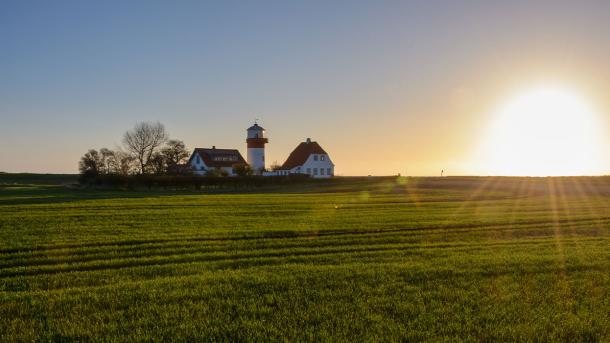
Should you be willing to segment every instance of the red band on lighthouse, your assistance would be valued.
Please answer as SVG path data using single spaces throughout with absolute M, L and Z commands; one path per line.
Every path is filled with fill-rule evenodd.
M 268 141 L 268 139 L 266 138 L 249 138 L 245 141 L 247 142 L 247 147 L 250 148 L 264 148 L 264 146 Z

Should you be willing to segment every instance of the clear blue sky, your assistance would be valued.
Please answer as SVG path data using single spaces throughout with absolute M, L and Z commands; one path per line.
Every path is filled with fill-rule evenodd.
M 435 174 L 439 169 L 454 166 L 457 173 L 474 172 L 460 162 L 477 143 L 489 112 L 514 90 L 540 80 L 556 80 L 583 91 L 606 117 L 610 75 L 610 1 L 174 1 L 5 1 L 0 2 L 0 171 L 76 172 L 79 157 L 89 148 L 114 147 L 121 142 L 122 133 L 138 121 L 159 120 L 165 124 L 172 137 L 182 139 L 190 148 L 212 146 L 239 149 L 245 155 L 245 130 L 257 116 L 270 135 L 267 161 L 283 162 L 291 150 L 308 136 L 318 141 L 330 152 L 340 174 Z

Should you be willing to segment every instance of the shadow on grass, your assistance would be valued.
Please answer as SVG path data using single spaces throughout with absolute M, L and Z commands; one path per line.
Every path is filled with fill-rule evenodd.
M 281 186 L 275 185 L 249 188 L 245 187 L 238 188 L 228 187 L 221 188 L 217 187 L 202 188 L 198 190 L 192 189 L 166 189 L 158 188 L 148 189 L 144 188 L 140 189 L 85 188 L 73 187 L 58 185 L 26 185 L 14 184 L 12 185 L 0 185 L 0 206 L 6 206 L 40 204 L 52 204 L 92 200 L 124 199 L 153 198 L 167 196 L 237 194 L 287 194 L 320 192 L 322 188 L 318 186 L 307 186 L 297 185 Z
M 201 192 L 189 191 L 164 191 L 156 190 L 146 191 L 124 190 L 83 189 L 60 186 L 35 185 L 13 185 L 9 187 L 0 187 L 0 206 L 24 205 L 37 204 L 51 204 L 91 200 L 125 199 L 136 198 L 150 198 L 173 195 L 189 195 L 202 194 Z
M 411 197 L 415 202 L 438 202 L 499 200 L 520 197 L 547 196 L 555 189 L 559 189 L 563 195 L 578 195 L 586 197 L 610 197 L 610 177 L 575 177 L 539 178 L 509 177 L 447 177 L 443 178 L 423 177 L 418 178 L 404 177 L 339 177 L 327 180 L 281 185 L 269 185 L 254 187 L 229 187 L 207 186 L 200 189 L 151 188 L 124 189 L 108 188 L 80 188 L 76 186 L 36 184 L 0 184 L 0 206 L 12 205 L 48 204 L 89 200 L 144 198 L 178 195 L 227 194 L 273 194 L 330 193 L 351 193 L 363 195 L 376 194 L 400 194 Z
M 404 187 L 397 183 L 395 177 L 375 177 L 371 178 L 355 177 L 349 177 L 326 180 L 314 180 L 308 182 L 289 184 L 272 184 L 260 186 L 237 186 L 239 187 L 209 185 L 196 189 L 194 187 L 181 189 L 177 188 L 139 188 L 131 189 L 95 187 L 83 188 L 76 185 L 61 184 L 28 183 L 24 182 L 20 183 L 4 184 L 0 183 L 0 206 L 40 204 L 51 204 L 89 200 L 96 200 L 142 198 L 152 198 L 164 196 L 183 195 L 228 194 L 290 194 L 313 193 L 348 193 L 359 192 L 384 193 L 405 192 Z

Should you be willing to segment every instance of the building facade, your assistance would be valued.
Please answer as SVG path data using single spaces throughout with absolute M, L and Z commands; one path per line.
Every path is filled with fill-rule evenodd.
M 334 176 L 334 164 L 327 153 L 318 143 L 308 138 L 305 142 L 300 143 L 292 152 L 286 161 L 274 174 L 277 175 L 304 174 L 314 178 L 329 178 Z
M 195 148 L 187 164 L 190 165 L 195 175 L 204 175 L 216 172 L 230 176 L 235 176 L 236 174 L 235 168 L 239 166 L 246 166 L 246 162 L 237 149 L 217 149 L 214 145 L 211 149 L 205 148 Z

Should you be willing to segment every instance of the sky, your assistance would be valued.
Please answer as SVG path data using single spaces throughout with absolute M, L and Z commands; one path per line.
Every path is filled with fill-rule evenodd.
M 560 84 L 576 91 L 596 113 L 604 147 L 610 130 L 610 1 L 346 1 L 16 1 L 0 1 L 0 172 L 76 173 L 79 159 L 89 148 L 119 147 L 124 132 L 140 121 L 162 121 L 172 138 L 183 140 L 188 147 L 237 148 L 246 156 L 246 130 L 257 117 L 269 136 L 266 161 L 282 163 L 299 143 L 309 137 L 322 145 L 332 158 L 336 175 L 440 175 L 490 174 L 476 153 L 487 144 L 494 113 L 522 89 L 541 84 Z M 600 148 L 593 174 L 610 174 L 610 156 Z

